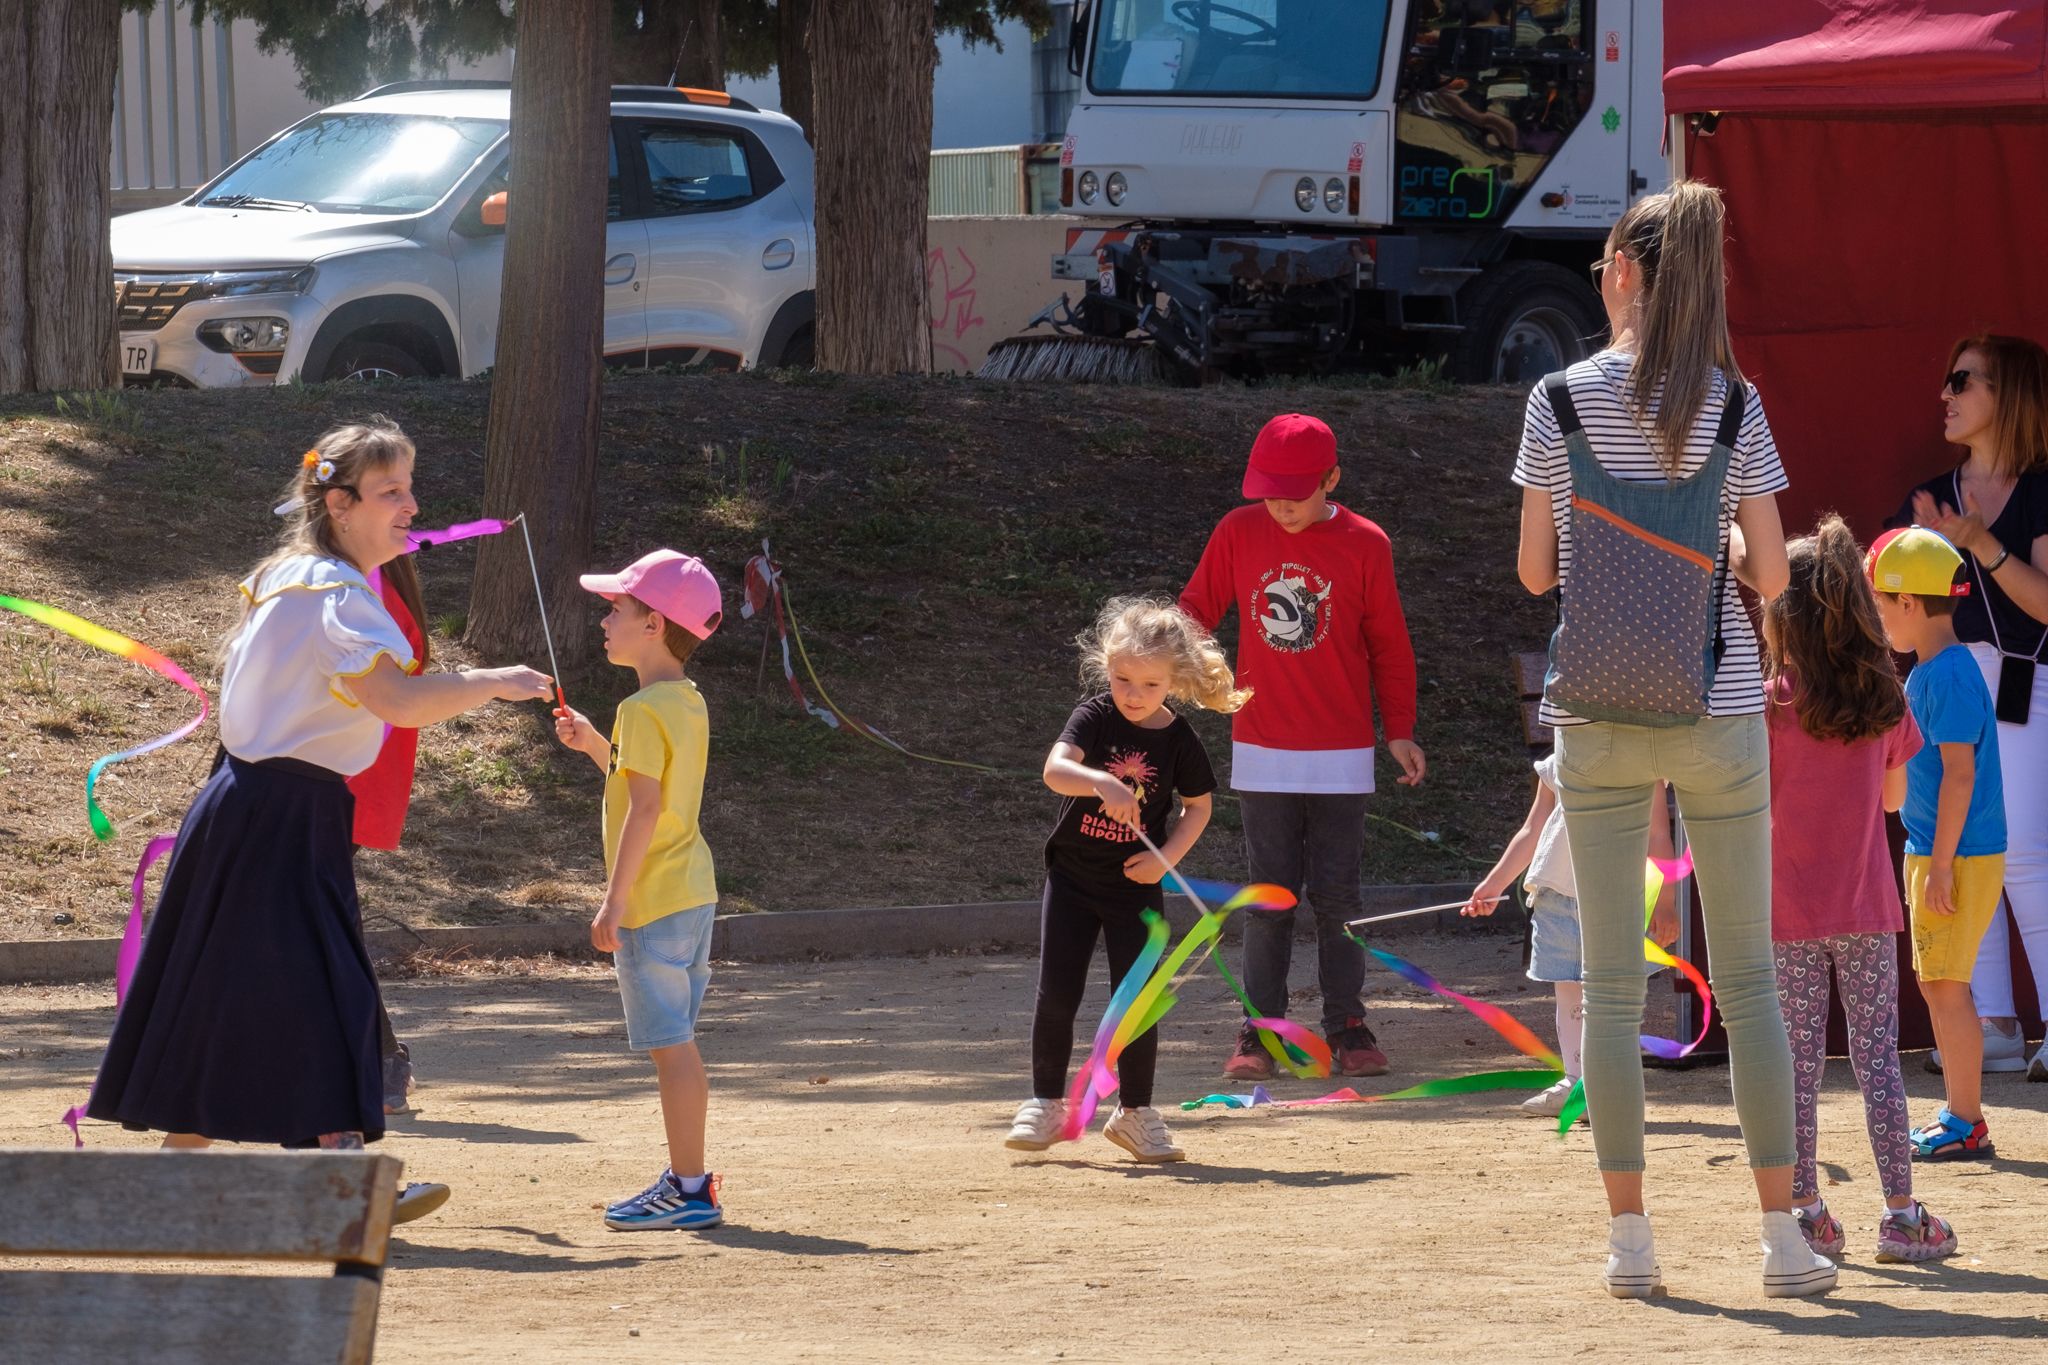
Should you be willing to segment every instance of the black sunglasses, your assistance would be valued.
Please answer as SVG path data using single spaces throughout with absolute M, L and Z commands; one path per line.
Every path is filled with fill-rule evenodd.
M 1968 370 L 1957 370 L 1950 373 L 1944 381 L 1946 392 L 1952 396 L 1959 396 L 1964 392 L 1973 376 L 1972 372 Z

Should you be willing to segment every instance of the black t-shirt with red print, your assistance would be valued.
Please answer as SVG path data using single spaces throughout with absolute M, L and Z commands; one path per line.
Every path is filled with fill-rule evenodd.
M 1058 740 L 1081 749 L 1085 766 L 1112 774 L 1138 793 L 1142 825 L 1154 844 L 1164 846 L 1176 793 L 1185 799 L 1213 793 L 1217 784 L 1206 750 L 1191 725 L 1178 715 L 1165 728 L 1147 729 L 1130 722 L 1106 692 L 1082 702 L 1072 713 Z M 1108 891 L 1144 892 L 1149 889 L 1123 875 L 1124 862 L 1145 848 L 1131 829 L 1104 816 L 1098 797 L 1063 797 L 1058 820 L 1045 848 L 1048 867 L 1070 879 Z

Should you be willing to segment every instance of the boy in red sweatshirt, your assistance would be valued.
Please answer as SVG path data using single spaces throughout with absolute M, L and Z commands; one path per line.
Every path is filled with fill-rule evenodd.
M 1232 789 L 1238 794 L 1252 880 L 1278 884 L 1304 897 L 1314 912 L 1325 1032 L 1344 1076 L 1384 1075 L 1389 1066 L 1363 1016 L 1364 951 L 1345 934 L 1345 921 L 1358 917 L 1366 798 L 1374 791 L 1372 705 L 1376 693 L 1389 752 L 1402 769 L 1401 784 L 1415 786 L 1425 777 L 1425 757 L 1412 738 L 1416 715 L 1416 664 L 1395 582 L 1390 540 L 1378 525 L 1328 500 L 1340 480 L 1335 439 L 1328 425 L 1307 415 L 1285 414 L 1268 421 L 1253 445 L 1241 491 L 1256 503 L 1228 513 L 1214 530 L 1178 605 L 1212 631 L 1234 603 L 1241 617 L 1236 678 L 1254 694 L 1233 720 Z M 1288 912 L 1249 912 L 1244 931 L 1244 985 L 1253 1005 L 1265 1016 L 1284 1017 L 1295 915 Z M 1256 1080 L 1271 1077 L 1274 1064 L 1247 1023 L 1224 1070 L 1231 1079 Z

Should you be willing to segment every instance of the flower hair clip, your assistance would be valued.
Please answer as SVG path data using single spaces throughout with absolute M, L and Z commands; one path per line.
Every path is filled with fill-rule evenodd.
M 332 461 L 322 458 L 316 448 L 307 450 L 302 458 L 303 467 L 312 471 L 315 482 L 325 486 L 333 477 L 336 470 Z

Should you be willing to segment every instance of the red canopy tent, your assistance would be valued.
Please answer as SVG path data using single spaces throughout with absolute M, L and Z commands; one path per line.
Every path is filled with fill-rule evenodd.
M 1941 440 L 1938 391 L 1952 342 L 1974 331 L 2007 332 L 2048 339 L 2048 0 L 1669 0 L 1665 7 L 1665 103 L 1684 122 L 1679 151 L 1684 172 L 1722 188 L 1729 208 L 1728 308 L 1739 361 L 1764 398 L 1792 486 L 1779 500 L 1789 534 L 1808 527 L 1820 510 L 1837 509 L 1867 541 L 1915 483 L 1956 464 L 1962 452 Z M 1922 1006 L 1907 990 L 1906 1046 L 1931 1045 Z M 2023 1012 L 2029 1004 L 2023 954 L 2014 940 Z

